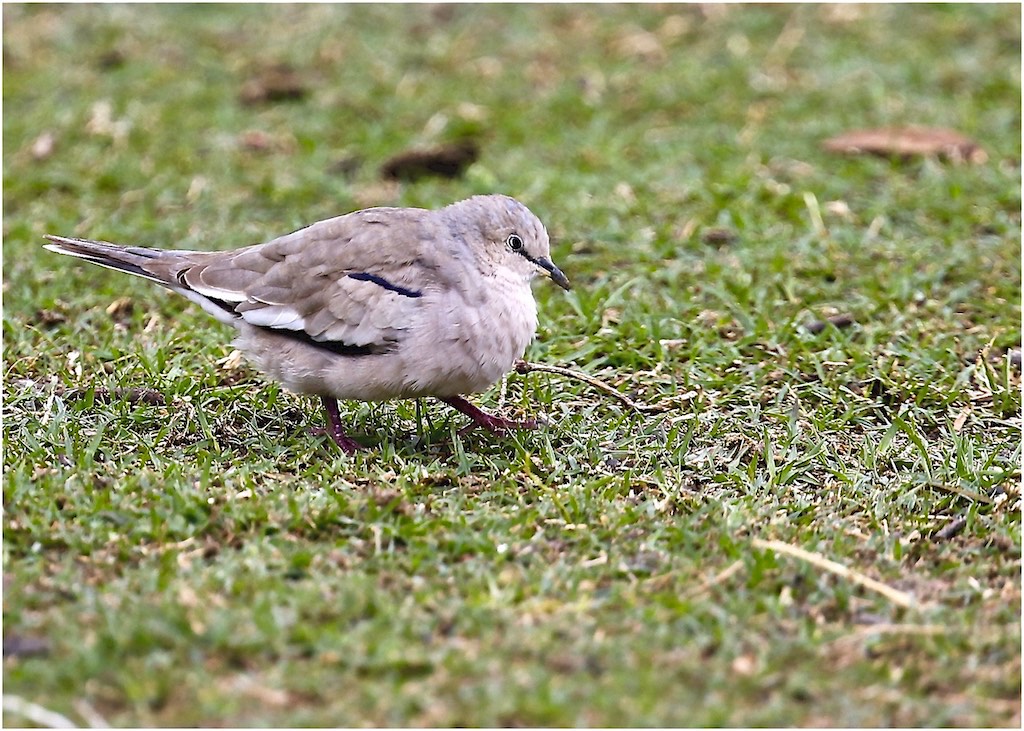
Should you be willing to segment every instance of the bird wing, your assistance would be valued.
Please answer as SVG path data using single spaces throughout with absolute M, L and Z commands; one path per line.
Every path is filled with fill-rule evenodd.
M 318 223 L 265 244 L 193 258 L 194 264 L 177 272 L 177 282 L 230 311 L 249 324 L 296 336 L 338 351 L 339 346 L 369 352 L 389 351 L 414 323 L 425 293 L 441 284 L 430 241 L 436 240 L 428 210 L 370 209 Z

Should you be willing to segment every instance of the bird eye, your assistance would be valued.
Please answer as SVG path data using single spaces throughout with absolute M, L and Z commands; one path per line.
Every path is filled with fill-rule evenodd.
M 512 251 L 518 252 L 523 249 L 524 245 L 523 239 L 519 235 L 512 233 L 508 238 L 506 243 Z

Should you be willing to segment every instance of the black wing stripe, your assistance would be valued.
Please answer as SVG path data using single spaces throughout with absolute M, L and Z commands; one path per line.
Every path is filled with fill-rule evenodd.
M 319 341 L 304 331 L 272 328 L 260 326 L 260 330 L 277 335 L 339 355 L 351 357 L 357 357 L 385 353 L 391 349 L 391 344 L 353 345 L 339 341 Z
M 348 277 L 362 281 L 368 281 L 405 297 L 416 298 L 422 297 L 422 292 L 405 288 L 390 282 L 382 277 L 366 272 L 348 273 Z

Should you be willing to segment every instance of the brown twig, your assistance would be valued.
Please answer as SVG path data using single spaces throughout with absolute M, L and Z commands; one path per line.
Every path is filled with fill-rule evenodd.
M 883 596 L 899 606 L 910 608 L 915 606 L 915 600 L 910 594 L 900 591 L 818 554 L 803 549 L 780 541 L 772 540 L 768 541 L 756 538 L 751 541 L 755 547 L 764 550 L 770 550 L 796 558 L 860 585 Z
M 744 561 L 740 559 L 735 561 L 726 568 L 712 577 L 706 580 L 686 593 L 684 598 L 691 599 L 695 598 L 709 591 L 709 590 L 731 578 L 745 567 Z
M 664 404 L 649 404 L 638 402 L 623 394 L 610 385 L 593 377 L 579 371 L 556 366 L 526 362 L 521 360 L 516 363 L 515 368 L 516 372 L 523 375 L 533 372 L 545 372 L 563 376 L 584 382 L 618 399 L 630 408 L 641 413 L 659 413 L 669 410 L 671 406 Z
M 93 397 L 96 402 L 107 403 L 122 401 L 129 403 L 143 403 L 157 406 L 166 405 L 166 400 L 162 393 L 152 389 L 134 388 L 112 388 L 96 387 L 93 391 Z M 62 397 L 77 400 L 85 399 L 88 393 L 88 389 L 66 389 L 62 387 L 57 387 L 56 394 Z
M 120 401 L 131 403 L 144 403 L 149 405 L 160 406 L 167 404 L 167 400 L 163 394 L 153 389 L 135 388 L 116 388 L 96 387 L 92 390 L 94 401 L 101 403 L 110 403 Z M 26 378 L 18 383 L 32 388 L 40 397 L 43 392 L 49 392 L 51 400 L 54 396 L 76 401 L 85 399 L 89 392 L 89 388 L 69 388 L 58 384 L 44 385 Z
M 940 636 L 950 632 L 949 628 L 941 625 L 931 624 L 925 625 L 903 624 L 893 624 L 887 623 L 859 627 L 850 633 L 836 638 L 825 644 L 832 645 L 840 645 L 866 639 L 870 637 L 884 635 L 911 636 Z
M 942 528 L 936 531 L 932 536 L 933 540 L 940 541 L 948 540 L 954 537 L 962 531 L 966 525 L 967 521 L 965 517 L 958 517 Z

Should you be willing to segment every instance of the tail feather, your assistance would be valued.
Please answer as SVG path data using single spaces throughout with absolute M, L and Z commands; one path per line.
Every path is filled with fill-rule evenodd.
M 50 235 L 43 237 L 52 242 L 43 247 L 48 250 L 82 259 L 101 266 L 142 277 L 166 286 L 173 286 L 174 282 L 165 275 L 146 264 L 159 259 L 166 259 L 169 253 L 141 247 L 128 247 L 93 240 Z
M 51 235 L 45 235 L 46 239 L 52 243 L 44 245 L 44 249 L 75 257 L 111 269 L 141 277 L 166 287 L 197 304 L 220 321 L 233 324 L 239 317 L 230 305 L 197 292 L 184 280 L 183 275 L 193 263 L 192 258 L 199 253 L 181 250 L 168 251 L 134 246 L 122 246 L 100 241 Z

